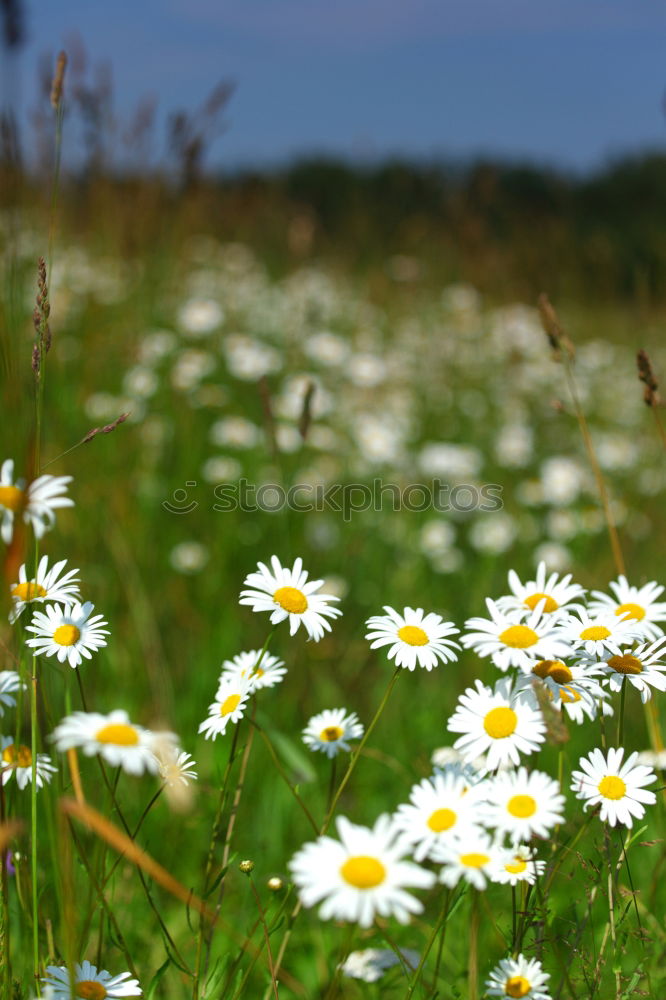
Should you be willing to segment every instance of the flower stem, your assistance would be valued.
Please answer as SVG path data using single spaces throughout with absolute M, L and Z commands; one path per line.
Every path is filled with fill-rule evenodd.
M 471 907 L 470 934 L 468 966 L 468 980 L 469 984 L 468 993 L 469 1000 L 478 1000 L 478 936 L 480 919 L 479 902 L 479 891 L 472 888 Z

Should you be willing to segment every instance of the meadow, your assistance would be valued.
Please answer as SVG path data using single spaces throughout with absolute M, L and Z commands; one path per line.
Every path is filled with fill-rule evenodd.
M 553 607 L 535 600 L 537 564 L 619 604 L 650 604 L 652 631 L 619 631 L 622 656 L 660 638 L 665 617 L 658 593 L 618 600 L 608 585 L 623 572 L 635 588 L 662 579 L 664 444 L 659 405 L 647 406 L 636 366 L 636 350 L 646 348 L 657 376 L 664 370 L 659 303 L 568 296 L 544 324 L 533 298 L 482 290 L 408 248 L 355 267 L 358 246 L 321 256 L 313 249 L 307 214 L 285 218 L 283 242 L 230 238 L 222 214 L 204 224 L 197 212 L 157 229 L 158 186 L 138 188 L 129 209 L 121 190 L 98 181 L 94 212 L 82 223 L 73 185 L 49 208 L 50 186 L 3 209 L 2 450 L 3 542 L 2 670 L 8 672 L 3 722 L 2 997 L 17 1000 L 50 994 L 40 979 L 49 965 L 53 996 L 70 996 L 68 977 L 82 961 L 128 979 L 114 983 L 84 968 L 71 996 L 137 996 L 129 974 L 147 997 L 478 998 L 501 961 L 525 957 L 495 976 L 495 995 L 535 998 L 661 997 L 664 990 L 664 754 L 660 723 L 664 665 L 650 669 L 645 706 L 630 670 L 613 688 L 608 648 L 562 638 Z M 558 818 L 527 838 L 526 881 L 467 880 L 461 869 L 444 885 L 433 880 L 449 862 L 436 852 L 420 858 L 411 917 L 394 901 L 384 910 L 356 911 L 370 884 L 354 887 L 349 920 L 300 903 L 295 855 L 323 832 L 337 839 L 336 816 L 365 827 L 409 802 L 413 786 L 439 772 L 478 804 L 466 835 L 490 853 L 500 850 L 477 829 L 489 808 L 483 794 L 505 774 L 498 762 L 450 750 L 462 731 L 447 728 L 465 690 L 511 678 L 524 681 L 536 742 L 519 763 L 558 782 L 565 800 Z M 43 555 L 77 569 L 81 594 L 109 629 L 78 667 L 64 657 L 79 639 L 29 647 L 31 616 L 43 610 L 29 584 Z M 651 753 L 653 799 L 641 814 L 612 825 L 571 789 L 581 756 L 616 747 Z M 424 669 L 397 668 L 386 646 L 371 648 L 366 622 L 389 606 L 425 635 L 407 609 L 423 609 L 454 625 L 457 648 Z M 286 577 L 270 599 L 298 631 L 238 601 L 248 576 L 275 557 L 288 569 L 297 560 L 343 613 L 317 630 L 299 603 L 305 583 Z M 467 620 L 489 615 L 486 600 L 511 594 L 510 569 L 526 584 L 498 630 L 533 627 L 547 636 L 543 655 L 500 641 L 511 662 L 461 639 L 478 628 Z M 115 758 L 90 736 L 54 747 L 53 731 L 72 712 L 101 713 L 110 727 L 128 725 L 114 710 L 126 710 L 145 752 L 139 764 L 120 737 Z M 272 686 L 217 690 L 222 665 L 246 650 L 245 675 L 284 660 Z M 74 502 L 47 515 L 30 504 L 30 482 L 41 475 L 73 477 L 55 491 Z M 341 707 L 361 720 L 346 751 L 340 719 L 314 724 L 314 750 L 301 737 L 312 716 Z M 141 729 L 176 735 L 198 777 L 183 777 L 168 734 L 152 744 Z M 38 752 L 48 754 L 57 769 L 34 795 Z M 567 681 L 536 672 L 534 664 L 567 662 Z M 410 631 L 399 648 L 415 658 L 423 640 Z M 212 703 L 217 736 L 199 732 Z M 445 852 L 457 845 L 442 827 L 435 839 Z M 321 877 L 336 855 L 330 854 L 313 862 Z M 15 625 L 7 620 L 18 599 L 27 599 Z M 224 717 L 229 696 L 239 717 Z M 355 956 L 373 947 L 384 957 Z

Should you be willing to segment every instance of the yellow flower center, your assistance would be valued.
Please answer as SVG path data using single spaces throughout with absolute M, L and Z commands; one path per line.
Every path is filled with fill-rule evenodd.
M 20 601 L 27 602 L 37 598 L 41 598 L 47 596 L 47 591 L 41 586 L 33 581 L 28 583 L 21 583 L 15 586 L 11 592 L 12 596 L 17 597 Z
M 272 599 L 286 611 L 291 614 L 303 614 L 306 610 L 308 606 L 307 598 L 301 591 L 296 588 L 287 586 L 276 589 Z
M 265 672 L 261 667 L 256 667 L 252 672 L 251 676 L 254 677 L 259 678 L 263 676 L 264 676 Z
M 347 883 L 358 889 L 371 889 L 381 884 L 386 879 L 386 869 L 382 862 L 373 857 L 361 855 L 349 858 L 340 868 L 340 874 Z
M 440 808 L 433 812 L 427 821 L 427 826 L 435 833 L 443 832 L 449 829 L 456 823 L 457 817 L 456 813 L 452 810 L 447 808 Z
M 320 740 L 327 742 L 334 742 L 341 739 L 343 737 L 344 733 L 343 729 L 339 726 L 331 725 L 323 729 L 320 734 Z
M 21 745 L 9 744 L 4 750 L 2 754 L 2 759 L 6 764 L 15 765 L 22 767 L 30 767 L 32 764 L 32 757 L 31 750 L 27 746 Z
M 15 486 L 12 485 L 8 486 L 0 486 L 0 505 L 14 512 L 20 508 L 23 501 L 23 491 Z
M 521 874 L 525 872 L 527 868 L 527 862 L 519 856 L 516 856 L 511 863 L 505 864 L 505 870 L 511 874 Z
M 531 985 L 529 981 L 522 976 L 517 975 L 509 978 L 505 984 L 505 995 L 512 998 L 523 998 L 528 995 L 531 989 Z
M 639 674 L 644 670 L 641 661 L 636 657 L 630 654 L 626 654 L 621 656 L 616 655 L 611 657 L 607 662 L 609 667 L 621 674 Z
M 528 795 L 516 795 L 511 798 L 507 804 L 507 809 L 510 814 L 517 818 L 527 818 L 531 816 L 536 812 L 537 804 L 534 798 Z
M 241 700 L 241 695 L 237 694 L 233 694 L 228 696 L 220 706 L 220 715 L 225 716 L 233 713 L 238 706 Z
M 410 625 L 404 625 L 399 629 L 397 634 L 399 639 L 408 644 L 414 646 L 420 646 L 427 645 L 429 641 L 428 637 L 424 630 L 418 626 Z
M 531 672 L 543 679 L 549 678 L 558 684 L 564 684 L 572 680 L 573 676 L 572 672 L 562 661 L 554 660 L 543 660 L 536 663 Z
M 505 645 L 512 648 L 521 649 L 526 649 L 536 644 L 539 640 L 538 634 L 532 629 L 524 625 L 513 625 L 503 631 L 499 636 L 499 640 Z
M 459 859 L 460 864 L 466 867 L 478 869 L 489 863 L 491 859 L 488 855 L 481 853 L 468 853 L 460 856 Z
M 613 776 L 609 775 L 602 778 L 598 785 L 598 791 L 603 797 L 612 800 L 620 800 L 626 795 L 626 785 L 624 781 L 617 776 Z
M 581 695 L 574 689 L 568 686 L 563 686 L 560 693 L 561 701 L 564 703 L 574 703 L 581 700 Z
M 510 736 L 516 729 L 518 718 L 514 710 L 506 706 L 498 706 L 487 713 L 484 719 L 484 729 L 489 736 L 494 739 L 501 739 Z
M 586 640 L 599 641 L 609 637 L 611 635 L 611 631 L 604 626 L 590 626 L 581 630 L 580 637 L 581 639 Z
M 53 641 L 62 646 L 72 646 L 79 640 L 81 633 L 79 629 L 75 625 L 67 624 L 57 627 L 53 635 Z
M 544 593 L 535 593 L 525 599 L 523 603 L 532 610 L 541 602 L 545 600 L 545 602 L 543 610 L 548 613 L 555 611 L 559 609 L 559 604 L 550 596 Z
M 100 743 L 117 745 L 122 746 L 133 746 L 138 744 L 139 740 L 139 736 L 135 728 L 131 725 L 120 723 L 106 725 L 95 734 L 95 739 Z
M 627 619 L 633 619 L 639 621 L 644 619 L 646 612 L 642 606 L 634 603 L 626 603 L 621 605 L 616 609 L 615 614 L 617 616 L 626 616 Z
M 75 996 L 89 1000 L 104 1000 L 108 995 L 107 991 L 103 985 L 97 981 L 85 980 L 78 982 L 75 986 Z

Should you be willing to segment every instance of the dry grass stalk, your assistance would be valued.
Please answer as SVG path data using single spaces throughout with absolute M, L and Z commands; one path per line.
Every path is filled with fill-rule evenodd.
M 313 381 L 308 381 L 305 389 L 300 417 L 298 427 L 301 437 L 305 442 L 312 420 L 312 404 L 315 393 L 315 385 Z
M 90 430 L 83 438 L 80 443 L 82 444 L 87 443 L 100 434 L 108 434 L 114 431 L 118 426 L 126 421 L 129 416 L 129 412 L 124 412 L 112 422 L 102 427 L 97 427 Z
M 67 55 L 64 51 L 60 51 L 57 60 L 50 93 L 50 102 L 55 111 L 59 109 L 62 98 L 65 72 L 67 64 Z
M 658 391 L 658 382 L 653 372 L 650 360 L 645 350 L 642 349 L 637 352 L 637 364 L 639 380 L 645 384 L 644 399 L 646 405 L 653 408 L 662 406 L 663 404 Z
M 554 352 L 556 360 L 561 360 L 563 351 L 570 361 L 575 357 L 575 348 L 569 337 L 560 324 L 558 317 L 547 295 L 543 292 L 538 298 L 537 303 L 544 331 Z

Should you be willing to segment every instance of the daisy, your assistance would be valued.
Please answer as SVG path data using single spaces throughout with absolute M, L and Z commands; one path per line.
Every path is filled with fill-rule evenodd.
M 245 586 L 251 588 L 241 591 L 239 604 L 251 606 L 253 611 L 267 611 L 271 613 L 270 621 L 273 625 L 289 618 L 290 634 L 294 635 L 301 623 L 311 639 L 318 642 L 331 627 L 326 618 L 336 618 L 343 613 L 337 608 L 328 606 L 330 602 L 340 600 L 335 596 L 316 593 L 324 581 L 318 580 L 307 583 L 308 573 L 302 569 L 302 558 L 296 558 L 292 569 L 283 568 L 277 557 L 273 555 L 271 559 L 272 573 L 264 563 L 258 563 L 259 571 L 249 574 L 244 581 Z
M 410 803 L 400 805 L 394 816 L 394 822 L 406 846 L 410 848 L 416 861 L 421 861 L 430 855 L 435 845 L 450 843 L 465 837 L 470 828 L 474 834 L 479 832 L 478 824 L 484 819 L 481 804 L 484 800 L 486 783 L 471 788 L 465 776 L 452 770 L 448 772 L 439 772 L 413 786 L 410 793 Z
M 99 970 L 87 960 L 74 966 L 74 983 L 71 983 L 69 971 L 66 967 L 46 966 L 46 977 L 41 981 L 53 990 L 52 997 L 56 1000 L 71 1000 L 71 997 L 86 997 L 92 1000 L 104 1000 L 104 998 L 115 998 L 141 996 L 142 992 L 138 980 L 131 978 L 131 972 L 125 972 L 112 977 L 106 970 Z
M 435 875 L 411 862 L 402 860 L 404 849 L 397 841 L 397 832 L 389 816 L 383 813 L 371 829 L 353 824 L 344 817 L 337 817 L 336 824 L 340 842 L 328 836 L 320 836 L 317 841 L 307 844 L 294 856 L 289 865 L 302 902 L 307 908 L 321 902 L 319 917 L 357 922 L 361 927 L 369 927 L 376 915 L 387 917 L 393 916 L 401 923 L 407 923 L 411 914 L 422 913 L 423 905 L 402 887 L 429 889 L 435 882 Z
M 614 597 L 599 591 L 592 592 L 588 607 L 592 613 L 612 613 L 621 618 L 639 623 L 645 636 L 654 639 L 664 635 L 664 630 L 657 623 L 666 621 L 666 602 L 657 602 L 665 588 L 653 581 L 641 587 L 630 586 L 625 576 L 620 575 L 617 580 L 609 583 Z
M 4 715 L 4 706 L 12 707 L 16 705 L 16 701 L 12 694 L 21 688 L 21 683 L 19 675 L 16 671 L 8 670 L 4 670 L 0 672 L 0 718 Z
M 283 661 L 265 651 L 262 656 L 262 650 L 254 650 L 238 654 L 231 660 L 224 660 L 220 682 L 226 676 L 238 677 L 249 680 L 249 690 L 253 691 L 268 687 L 273 687 L 282 681 L 287 672 Z
M 461 641 L 465 648 L 472 648 L 480 657 L 490 657 L 498 668 L 505 671 L 510 667 L 517 667 L 527 674 L 536 660 L 553 659 L 567 655 L 569 648 L 555 631 L 553 620 L 543 616 L 539 605 L 523 620 L 515 614 L 509 615 L 502 612 L 493 600 L 485 599 L 491 618 L 487 619 L 477 617 L 466 620 L 465 627 L 474 630 L 462 636 Z
M 588 691 L 584 692 L 579 685 L 563 685 L 560 690 L 559 699 L 553 700 L 553 705 L 562 711 L 577 724 L 582 724 L 587 716 L 591 721 L 597 718 L 600 711 L 605 716 L 612 716 L 614 712 L 608 692 L 601 688 L 595 691 L 589 687 L 592 682 L 588 682 Z
M 448 844 L 441 843 L 434 846 L 431 853 L 432 860 L 442 863 L 439 880 L 449 888 L 455 887 L 462 878 L 475 888 L 482 891 L 486 888 L 487 882 L 501 855 L 500 849 L 493 845 L 487 833 L 480 831 L 473 832 L 469 831 L 464 840 Z
M 77 568 L 61 574 L 68 561 L 63 560 L 48 568 L 48 556 L 43 556 L 39 563 L 36 576 L 29 581 L 25 564 L 19 568 L 19 581 L 12 586 L 10 590 L 13 606 L 8 619 L 13 624 L 26 606 L 30 603 L 52 601 L 65 605 L 74 604 L 79 596 Z
M 651 767 L 638 763 L 638 752 L 633 752 L 623 764 L 624 748 L 609 748 L 606 757 L 598 747 L 586 757 L 581 757 L 579 763 L 583 770 L 572 772 L 572 788 L 578 798 L 586 800 L 584 808 L 601 804 L 600 819 L 614 827 L 618 822 L 631 828 L 633 824 L 632 816 L 641 820 L 645 813 L 644 804 L 655 804 L 656 794 L 643 788 L 657 779 Z
M 56 728 L 50 738 L 60 752 L 73 748 L 80 748 L 85 756 L 101 755 L 111 766 L 118 766 L 130 774 L 139 775 L 146 771 L 155 774 L 159 773 L 160 763 L 153 750 L 156 741 L 169 740 L 176 743 L 176 735 L 165 733 L 155 734 L 131 722 L 127 713 L 122 710 L 115 710 L 107 715 L 85 712 L 76 712 L 62 720 Z
M 402 615 L 391 607 L 385 606 L 386 616 L 373 616 L 367 620 L 366 625 L 371 631 L 366 634 L 366 639 L 371 640 L 371 649 L 390 645 L 387 655 L 389 659 L 395 659 L 396 666 L 401 666 L 413 671 L 417 665 L 429 671 L 440 662 L 457 661 L 457 654 L 452 650 L 458 650 L 461 646 L 447 637 L 460 633 L 458 629 L 450 622 L 444 622 L 440 616 L 434 613 L 424 614 L 423 609 L 405 607 Z
M 0 533 L 6 544 L 10 544 L 13 536 L 13 525 L 15 515 L 22 513 L 24 522 L 31 524 L 37 538 L 41 538 L 46 531 L 52 527 L 55 521 L 54 511 L 59 508 L 73 505 L 75 501 L 63 495 L 72 477 L 43 475 L 34 480 L 26 489 L 25 480 L 21 479 L 14 482 L 14 461 L 9 459 L 4 461 L 0 470 L 0 512 L 1 516 Z
M 199 779 L 196 769 L 196 762 L 190 754 L 168 743 L 168 748 L 166 752 L 155 751 L 159 762 L 159 774 L 165 786 L 172 788 L 179 786 L 188 786 L 190 782 Z
M 625 680 L 639 692 L 643 703 L 651 698 L 653 688 L 660 691 L 666 691 L 666 641 L 663 636 L 650 644 L 644 643 L 634 648 L 623 650 L 620 655 L 605 656 L 599 665 L 603 668 L 608 686 L 615 692 L 621 691 Z
M 532 836 L 547 837 L 550 829 L 562 822 L 565 802 L 558 783 L 543 772 L 537 771 L 528 772 L 526 768 L 520 767 L 517 771 L 500 774 L 491 782 L 487 795 L 487 824 L 499 833 L 508 835 L 514 843 L 529 841 Z
M 534 665 L 530 674 L 519 676 L 515 685 L 514 693 L 517 698 L 525 701 L 535 709 L 539 707 L 540 691 L 547 697 L 554 708 L 559 710 L 566 704 L 580 703 L 590 718 L 597 718 L 599 700 L 608 698 L 596 676 L 602 677 L 602 669 L 598 666 L 579 663 L 569 666 L 559 660 L 543 660 Z
M 0 764 L 2 785 L 5 785 L 11 778 L 15 774 L 18 787 L 23 790 L 32 779 L 32 752 L 28 746 L 16 744 L 12 736 L 0 736 Z M 39 789 L 46 783 L 50 782 L 53 774 L 57 770 L 47 754 L 36 754 L 36 785 Z
M 484 685 L 478 679 L 475 683 L 476 689 L 468 688 L 460 697 L 457 709 L 448 721 L 447 727 L 450 731 L 464 734 L 455 742 L 454 747 L 460 750 L 465 760 L 470 761 L 482 754 L 487 753 L 486 766 L 490 772 L 507 761 L 519 764 L 521 754 L 532 754 L 545 740 L 546 727 L 540 712 L 511 695 L 511 679 L 503 678 L 496 683 L 494 690 Z
M 56 656 L 61 663 L 67 660 L 72 668 L 78 667 L 82 662 L 84 657 L 91 660 L 93 652 L 108 644 L 104 636 L 109 634 L 109 630 L 103 627 L 107 624 L 102 615 L 90 616 L 95 606 L 88 601 L 84 604 L 76 603 L 67 608 L 54 605 L 46 605 L 44 612 L 35 612 L 31 625 L 25 627 L 27 631 L 35 633 L 34 637 L 26 640 L 26 645 L 35 649 L 36 655 Z
M 527 845 L 515 846 L 504 854 L 492 870 L 490 877 L 494 883 L 516 885 L 520 882 L 525 882 L 531 885 L 535 884 L 537 878 L 544 873 L 546 865 L 545 861 L 534 859 L 533 852 Z
M 597 613 L 591 614 L 581 606 L 576 606 L 577 615 L 571 615 L 560 623 L 558 629 L 561 639 L 574 649 L 584 653 L 590 658 L 602 659 L 606 653 L 610 654 L 621 655 L 621 647 L 629 644 L 632 640 L 641 638 L 643 634 L 636 621 L 625 618 L 619 618 L 612 613 Z
M 547 990 L 546 983 L 550 977 L 548 973 L 543 972 L 540 961 L 527 959 L 520 953 L 516 959 L 510 958 L 503 959 L 491 972 L 486 983 L 486 991 L 488 995 L 493 997 L 518 998 L 522 1000 L 550 1000 L 550 994 Z
M 400 954 L 388 949 L 369 948 L 364 950 L 351 952 L 339 967 L 342 974 L 347 977 L 361 980 L 368 983 L 376 982 L 383 977 L 386 971 L 398 965 L 406 965 L 408 970 L 413 972 L 418 966 L 420 958 L 418 953 L 410 949 L 399 949 Z
M 214 739 L 219 735 L 223 734 L 230 723 L 236 723 L 242 718 L 251 693 L 248 680 L 238 676 L 223 675 L 220 680 L 215 700 L 209 707 L 209 715 L 199 727 L 198 732 L 204 733 L 206 739 L 210 738 Z
M 542 560 L 537 567 L 536 579 L 523 584 L 514 570 L 509 570 L 508 579 L 512 594 L 499 598 L 496 603 L 502 611 L 528 614 L 540 605 L 542 613 L 552 616 L 559 616 L 564 608 L 573 601 L 584 596 L 585 590 L 578 585 L 571 583 L 571 573 L 559 579 L 557 572 L 546 576 L 546 564 Z
M 319 751 L 325 753 L 331 759 L 341 751 L 351 752 L 348 741 L 362 737 L 365 729 L 354 712 L 346 714 L 346 709 L 342 708 L 324 710 L 311 718 L 303 731 L 302 740 L 312 751 Z

